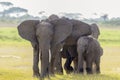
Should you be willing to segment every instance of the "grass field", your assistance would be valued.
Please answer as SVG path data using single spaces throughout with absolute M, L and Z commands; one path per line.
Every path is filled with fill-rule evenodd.
M 32 77 L 32 48 L 29 42 L 25 40 L 24 40 L 18 36 L 17 29 L 15 28 L 9 27 L 1 27 L 0 30 L 0 80 L 39 80 L 37 79 Z M 72 74 L 66 75 L 68 74 L 62 75 L 55 75 L 54 77 L 50 77 L 51 80 L 120 80 L 120 29 L 118 28 L 108 28 L 102 27 L 101 29 L 100 27 L 101 33 L 99 40 L 104 50 L 104 54 L 101 59 L 101 74 L 99 75 L 93 74 L 95 75 L 88 75 Z

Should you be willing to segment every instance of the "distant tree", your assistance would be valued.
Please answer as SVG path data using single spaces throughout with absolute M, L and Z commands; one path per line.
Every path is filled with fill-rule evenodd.
M 26 15 L 21 16 L 18 18 L 16 18 L 20 20 L 20 21 L 33 19 L 36 20 L 40 19 L 38 18 L 40 17 L 35 17 L 31 15 L 28 14 L 24 14 Z
M 9 8 L 14 5 L 10 2 L 0 2 L 0 4 L 3 8 L 3 12 L 0 12 L 0 14 L 3 18 L 5 15 L 4 11 L 8 8 Z
M 5 7 L 9 7 L 14 5 L 10 2 L 0 2 L 0 5 L 3 6 L 3 10 L 4 8 Z
M 108 14 L 105 14 L 100 17 L 103 18 L 104 21 L 108 20 Z
M 66 17 L 73 19 L 79 19 L 82 14 L 80 13 L 59 13 Z
M 41 15 L 45 13 L 45 11 L 40 11 L 41 12 L 37 13 Z
M 28 10 L 23 8 L 17 7 L 12 7 L 6 10 L 4 10 L 3 14 L 8 15 L 12 14 L 16 14 L 18 18 L 20 14 L 23 13 L 27 13 L 28 11 Z
M 0 2 L 1 5 L 5 6 L 9 6 L 14 5 L 10 2 Z
M 45 11 L 41 11 L 38 13 L 41 20 L 43 20 L 47 19 L 46 12 Z
M 10 2 L 0 2 L 0 7 L 3 7 L 3 9 L 0 13 L 0 22 L 13 22 L 17 23 L 27 19 L 39 19 L 39 17 L 35 17 L 31 15 L 28 14 L 28 10 L 20 7 L 15 7 L 13 6 L 15 5 Z M 43 13 L 42 11 L 41 14 Z

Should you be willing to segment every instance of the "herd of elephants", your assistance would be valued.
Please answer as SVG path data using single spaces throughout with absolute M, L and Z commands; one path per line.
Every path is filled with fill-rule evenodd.
M 77 73 L 84 73 L 86 70 L 86 73 L 91 74 L 96 73 L 100 73 L 100 57 L 102 56 L 103 52 L 103 50 L 100 45 L 97 39 L 99 38 L 100 32 L 98 27 L 97 24 L 88 24 L 79 20 L 71 19 L 69 19 L 65 17 L 59 17 L 56 15 L 52 14 L 45 20 L 28 20 L 24 21 L 17 26 L 19 27 L 17 27 L 19 35 L 23 38 L 31 42 L 31 44 L 33 48 L 33 76 L 43 78 L 47 76 L 52 75 L 55 73 L 59 73 L 63 74 L 62 59 L 63 58 L 67 59 L 66 60 L 64 66 L 64 68 L 67 74 L 68 73 L 74 72 Z M 39 62 L 39 58 L 41 61 L 41 68 L 39 71 L 39 65 L 38 67 Z M 73 62 L 73 66 L 71 66 L 72 60 Z

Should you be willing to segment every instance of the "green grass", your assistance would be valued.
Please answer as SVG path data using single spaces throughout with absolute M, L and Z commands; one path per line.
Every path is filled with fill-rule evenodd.
M 106 46 L 120 46 L 120 29 L 108 28 L 102 28 L 100 29 L 101 33 L 99 39 L 99 40 L 101 44 L 101 45 Z
M 11 27 L 7 28 L 6 26 L 5 28 L 3 27 L 1 28 L 0 29 L 0 40 L 5 41 L 21 41 L 23 40 L 19 38 L 21 37 L 18 36 L 17 28 Z
M 0 27 L 0 45 L 11 45 L 9 46 L 13 45 L 17 45 L 15 46 L 20 45 L 20 47 L 23 43 L 25 45 L 23 46 L 28 45 L 29 45 L 29 42 L 21 38 L 19 35 L 16 27 Z
M 19 36 L 16 28 L 10 27 L 1 27 L 0 30 L 0 80 L 39 80 L 37 79 L 32 77 L 32 62 L 33 57 L 31 44 L 27 41 L 23 39 Z M 120 29 L 113 28 L 109 28 L 101 27 L 100 30 L 101 30 L 101 34 L 99 40 L 101 44 L 102 45 L 104 50 L 104 54 L 101 58 L 101 74 L 99 75 L 96 74 L 92 75 L 88 75 L 72 74 L 74 73 L 67 75 L 68 74 L 62 75 L 57 75 L 57 73 L 54 77 L 50 77 L 51 80 L 120 80 Z M 50 80 L 48 79 L 46 78 L 46 80 Z M 64 61 L 63 62 L 64 64 Z
M 29 45 L 29 42 L 21 38 L 18 34 L 17 28 L 13 27 L 4 27 L 6 28 L 3 27 L 1 28 L 0 29 L 0 44 L 3 45 L 3 44 L 6 45 L 13 45 L 14 43 L 14 45 L 18 44 L 19 45 L 24 44 L 25 45 Z M 108 28 L 102 27 L 100 28 L 101 34 L 99 38 L 99 42 L 100 40 L 101 45 L 106 46 L 120 46 L 120 28 Z
M 37 78 L 33 78 L 30 73 L 30 71 L 27 73 L 24 72 L 19 70 L 11 69 L 0 69 L 0 80 L 34 80 L 32 79 L 37 80 L 39 80 Z

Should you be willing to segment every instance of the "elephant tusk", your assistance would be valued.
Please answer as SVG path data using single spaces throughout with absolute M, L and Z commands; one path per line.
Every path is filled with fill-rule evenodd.
M 49 48 L 49 62 L 51 62 L 51 50 Z
M 63 47 L 62 49 L 61 47 L 60 52 L 63 51 Z

